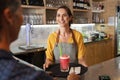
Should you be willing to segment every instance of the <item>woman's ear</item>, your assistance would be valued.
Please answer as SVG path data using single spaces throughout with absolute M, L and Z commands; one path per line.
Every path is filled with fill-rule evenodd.
M 70 16 L 70 19 L 68 20 L 73 21 L 73 16 Z
M 6 8 L 3 13 L 5 21 L 6 20 L 9 24 L 13 24 L 12 23 L 13 14 L 12 14 L 10 9 L 8 8 Z

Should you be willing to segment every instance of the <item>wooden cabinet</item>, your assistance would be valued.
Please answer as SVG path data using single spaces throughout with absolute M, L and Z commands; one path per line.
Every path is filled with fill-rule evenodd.
M 105 40 L 96 42 L 88 43 L 85 44 L 86 50 L 85 59 L 88 65 L 89 66 L 99 63 L 105 61 L 114 57 L 114 54 L 112 52 L 113 48 L 112 50 L 112 40 L 111 39 L 109 40 Z
M 44 24 L 56 24 L 56 18 L 55 20 L 57 7 L 61 6 L 62 5 L 67 5 L 71 10 L 73 14 L 74 19 L 73 22 L 74 23 L 78 24 L 79 22 L 79 24 L 82 23 L 80 24 L 85 23 L 91 23 L 92 21 L 92 19 L 91 8 L 87 9 L 81 9 L 73 8 L 74 3 L 73 0 L 56 0 L 58 1 L 54 0 L 43 0 L 44 4 L 45 5 L 41 6 L 29 5 L 29 3 L 26 3 L 26 5 L 22 5 L 24 17 L 24 23 L 22 24 L 26 24 L 27 20 L 29 19 L 32 25 L 33 24 L 37 25 Z M 90 2 L 92 0 L 88 0 L 90 4 Z M 28 1 L 26 0 L 20 0 L 23 1 Z M 82 4 L 83 6 L 85 5 L 83 4 Z M 84 0 L 80 0 L 82 1 Z
M 104 47 L 105 53 L 105 57 L 107 57 L 103 60 L 107 60 L 113 58 L 114 56 L 113 50 L 114 50 L 112 46 L 112 41 L 106 41 L 104 42 L 104 46 L 108 46 L 106 47 Z
M 106 57 L 105 54 L 107 54 L 105 51 L 105 47 L 107 47 L 109 46 L 105 46 L 105 42 L 103 41 L 101 42 L 97 42 L 95 45 L 95 63 L 98 63 L 103 62 Z
M 93 43 L 88 43 L 90 44 L 85 44 L 86 50 L 85 59 L 86 61 L 88 66 L 95 64 L 95 44 Z

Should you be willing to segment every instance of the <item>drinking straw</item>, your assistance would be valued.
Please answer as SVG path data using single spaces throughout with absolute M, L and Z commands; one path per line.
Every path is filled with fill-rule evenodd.
M 59 43 L 58 46 L 60 52 L 60 56 L 62 56 L 62 49 Z

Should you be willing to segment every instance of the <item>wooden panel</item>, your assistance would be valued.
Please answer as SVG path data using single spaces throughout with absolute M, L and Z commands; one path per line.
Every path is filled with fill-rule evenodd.
M 106 54 L 105 55 L 105 60 L 108 60 L 114 57 L 113 52 L 113 47 L 111 46 L 112 44 L 112 40 L 110 41 L 105 41 L 105 45 L 108 47 L 105 47 Z
M 104 50 L 105 52 L 104 47 L 104 42 L 103 41 L 101 42 L 97 42 L 95 46 L 95 63 L 99 63 L 103 61 L 104 59 L 104 54 L 105 54 Z
M 86 50 L 85 59 L 88 66 L 90 66 L 95 64 L 100 63 L 109 59 L 113 58 L 114 56 L 113 55 L 113 51 L 112 53 L 113 49 L 112 44 L 112 39 L 108 39 L 110 40 L 107 40 L 96 42 L 85 44 Z
M 103 31 L 108 35 L 108 37 L 112 39 L 112 46 L 111 44 L 112 49 L 112 53 L 113 55 L 111 56 L 115 56 L 116 52 L 115 54 L 116 50 L 115 52 L 115 27 L 114 26 L 110 26 L 106 24 L 100 24 L 100 25 L 96 25 L 96 30 L 100 32 L 101 32 L 101 25 L 103 25 L 105 26 Z
M 105 19 L 106 24 L 108 22 L 108 18 L 111 17 L 112 17 L 116 16 L 116 12 L 115 8 L 116 10 L 117 0 L 106 0 L 104 1 L 105 9 L 105 13 L 103 13 L 103 16 Z
M 94 60 L 95 54 L 95 44 L 89 43 L 91 44 L 87 44 L 85 45 L 86 49 L 86 52 L 85 59 L 88 66 L 93 65 L 95 62 L 95 58 Z

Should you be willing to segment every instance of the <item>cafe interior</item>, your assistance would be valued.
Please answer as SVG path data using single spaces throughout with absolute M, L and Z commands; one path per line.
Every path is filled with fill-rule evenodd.
M 47 46 L 47 41 L 49 34 L 56 30 L 60 26 L 56 23 L 56 19 L 55 17 L 56 11 L 59 6 L 64 5 L 68 6 L 71 10 L 74 18 L 72 25 L 71 23 L 71 28 L 76 30 L 82 33 L 83 38 L 86 51 L 85 50 L 85 55 L 84 57 L 88 67 L 78 64 L 77 65 L 69 64 L 69 71 L 67 72 L 62 72 L 60 71 L 60 67 L 59 65 L 55 65 L 51 66 L 51 68 L 47 70 L 44 70 L 49 73 L 50 73 L 50 75 L 55 77 L 59 80 L 66 80 L 68 75 L 73 71 L 78 75 L 80 76 L 80 80 L 120 80 L 120 39 L 120 9 L 120 0 L 27 0 L 21 0 L 23 11 L 23 20 L 24 20 L 19 33 L 18 39 L 11 44 L 10 47 L 11 50 L 14 54 L 15 58 L 28 65 L 38 70 L 43 70 L 43 65 L 45 61 L 46 55 L 45 57 L 45 53 Z

